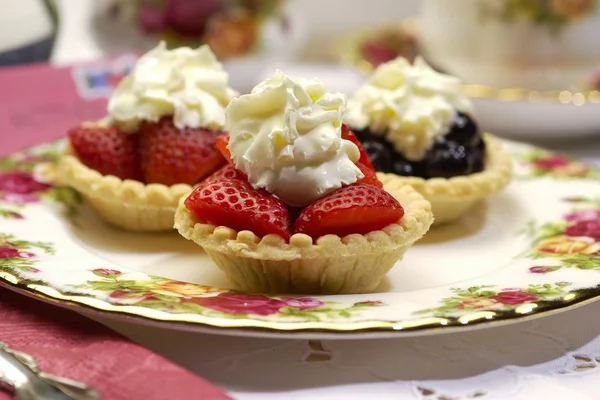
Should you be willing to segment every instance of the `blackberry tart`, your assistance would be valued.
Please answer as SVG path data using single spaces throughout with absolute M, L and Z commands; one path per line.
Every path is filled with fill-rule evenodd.
M 419 56 L 412 65 L 405 59 L 400 57 L 378 67 L 363 86 L 359 88 L 348 104 L 346 122 L 362 144 L 378 174 L 381 181 L 399 180 L 412 186 L 431 202 L 436 225 L 455 221 L 478 201 L 504 188 L 510 181 L 512 168 L 510 159 L 496 139 L 491 135 L 482 133 L 477 124 L 470 101 L 461 94 L 461 84 L 458 78 L 440 73 L 434 70 Z

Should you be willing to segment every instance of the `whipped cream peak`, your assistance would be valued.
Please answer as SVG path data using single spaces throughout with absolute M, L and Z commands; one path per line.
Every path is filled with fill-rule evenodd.
M 291 78 L 278 70 L 273 76 L 258 84 L 250 93 L 233 100 L 226 109 L 226 128 L 230 136 L 229 149 L 236 167 L 247 175 L 250 183 L 256 188 L 263 188 L 275 195 L 287 204 L 293 206 L 304 206 L 345 185 L 353 183 L 364 176 L 355 163 L 361 157 L 357 146 L 341 137 L 341 132 L 346 101 L 344 95 L 337 93 L 328 93 L 323 83 L 317 79 Z
M 238 94 L 228 86 L 228 76 L 208 45 L 204 45 L 196 49 L 182 47 L 171 50 L 167 49 L 165 42 L 161 41 L 156 47 L 145 54 L 138 60 L 132 72 L 117 85 L 108 103 L 108 112 L 111 119 L 127 131 L 135 131 L 141 121 L 157 121 L 164 116 L 173 116 L 174 124 L 179 128 L 197 128 L 222 129 L 225 123 L 225 109 L 230 100 Z
M 436 138 L 448 133 L 453 118 L 457 111 L 472 115 L 473 109 L 471 102 L 461 93 L 461 81 L 456 77 L 437 72 L 427 64 L 423 58 L 417 57 L 412 65 L 404 58 L 400 57 L 378 67 L 364 85 L 359 88 L 348 103 L 347 121 L 352 128 L 361 129 L 369 128 L 373 133 L 385 134 L 396 149 L 408 159 L 414 161 L 422 159 L 427 151 L 433 144 Z

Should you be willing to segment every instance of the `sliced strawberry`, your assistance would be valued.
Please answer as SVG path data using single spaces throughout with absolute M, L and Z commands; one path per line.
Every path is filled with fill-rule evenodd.
M 171 118 L 163 118 L 158 123 L 146 122 L 141 124 L 139 132 L 140 139 L 139 146 L 142 170 L 147 183 L 160 183 L 165 185 L 184 184 L 194 184 L 200 181 L 224 164 L 223 158 L 217 149 L 215 143 L 215 138 L 222 132 L 192 128 L 179 129 L 175 127 Z
M 230 179 L 247 180 L 247 176 L 243 173 L 235 168 L 232 164 L 227 164 L 205 179 L 205 181 L 218 179 L 225 178 Z
M 392 223 L 397 222 L 404 214 L 404 210 L 397 200 L 388 193 L 372 185 L 358 184 L 353 185 L 344 187 L 318 200 L 304 209 L 294 224 L 293 233 L 305 233 L 315 239 L 328 234 L 335 234 L 342 237 L 351 234 L 364 234 L 381 229 Z
M 72 148 L 80 161 L 88 167 L 104 175 L 112 175 L 122 179 L 142 180 L 142 174 L 139 165 L 139 161 L 137 153 L 137 135 L 124 134 L 114 127 L 84 127 L 80 126 L 72 129 L 67 134 Z
M 373 185 L 379 188 L 383 188 L 383 184 L 378 178 L 375 171 L 366 166 L 359 161 L 355 164 L 361 171 L 363 173 L 364 177 L 355 183 Z
M 237 231 L 248 230 L 253 232 L 260 237 L 270 234 L 278 234 L 287 240 L 290 236 L 289 218 L 287 208 L 283 202 L 266 191 L 254 189 L 247 181 L 223 178 L 214 180 L 208 180 L 200 184 L 185 201 L 185 206 L 198 218 L 217 226 L 225 226 Z
M 371 170 L 376 171 L 372 164 L 368 156 L 368 155 L 359 141 L 352 131 L 350 130 L 348 126 L 344 124 L 342 127 L 342 133 L 341 135 L 342 139 L 348 140 L 355 144 L 358 148 L 360 153 L 360 157 L 358 161 Z
M 233 163 L 229 149 L 227 147 L 229 143 L 230 137 L 228 134 L 224 134 L 226 135 L 221 135 L 216 138 L 216 145 L 218 149 L 226 160 L 230 163 L 233 164 Z

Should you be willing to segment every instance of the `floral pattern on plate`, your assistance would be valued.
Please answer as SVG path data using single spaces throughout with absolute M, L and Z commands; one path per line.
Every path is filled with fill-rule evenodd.
M 542 189 L 544 201 L 552 204 L 528 224 L 526 219 L 515 219 L 520 231 L 508 234 L 509 240 L 515 242 L 513 260 L 497 271 L 491 270 L 461 279 L 452 284 L 432 284 L 426 288 L 410 290 L 384 289 L 372 294 L 336 296 L 293 296 L 244 293 L 214 285 L 193 283 L 146 272 L 112 260 L 113 253 L 102 253 L 102 248 L 92 242 L 84 246 L 77 241 L 86 228 L 78 233 L 68 232 L 73 225 L 71 217 L 85 214 L 80 197 L 72 190 L 61 187 L 55 180 L 55 164 L 63 144 L 59 142 L 34 148 L 0 160 L 0 280 L 21 289 L 52 297 L 56 300 L 87 304 L 98 309 L 141 316 L 152 320 L 186 322 L 202 326 L 265 328 L 282 331 L 311 329 L 334 331 L 384 329 L 392 333 L 444 327 L 462 327 L 491 320 L 506 320 L 557 309 L 600 296 L 600 192 L 597 188 L 598 171 L 581 163 L 547 151 L 508 142 L 507 146 L 514 156 L 516 180 L 507 198 L 497 200 L 491 207 L 501 207 L 515 195 L 523 202 L 536 202 L 529 199 Z M 426 247 L 423 254 L 435 252 L 436 247 Z M 400 284 L 398 278 L 392 278 L 392 286 Z M 59 213 L 61 208 L 71 213 L 67 215 Z M 524 190 L 530 190 L 529 194 L 518 194 Z M 162 265 L 160 272 L 169 270 Z
M 522 171 L 519 177 L 527 179 L 542 177 L 551 177 L 557 179 L 600 179 L 600 175 L 599 171 L 582 162 L 560 154 L 538 149 L 531 149 L 518 155 L 517 159 L 520 163 Z
M 354 314 L 370 307 L 383 306 L 380 301 L 366 301 L 352 304 L 330 301 L 324 301 L 310 297 L 278 297 L 259 294 L 248 294 L 151 276 L 146 280 L 128 279 L 121 271 L 109 269 L 96 269 L 91 271 L 97 278 L 76 286 L 72 289 L 91 289 L 97 292 L 101 292 L 108 296 L 110 302 L 162 310 L 171 313 L 194 313 L 225 318 L 238 318 L 250 315 L 263 316 L 276 315 L 280 318 L 292 318 L 296 320 L 319 321 L 326 317 L 330 319 L 350 318 Z
M 505 22 L 512 22 L 520 20 L 525 20 L 539 26 L 548 28 L 553 34 L 572 22 L 580 19 L 593 12 L 597 6 L 597 0 L 502 0 L 494 2 L 492 7 L 491 2 L 479 3 L 479 11 L 481 16 L 485 18 L 492 18 L 501 20 Z
M 32 203 L 36 203 L 42 200 L 49 200 L 63 204 L 68 212 L 74 212 L 75 207 L 81 203 L 81 199 L 76 191 L 57 185 L 55 181 L 56 162 L 62 149 L 62 142 L 57 142 L 36 147 L 28 151 L 16 153 L 9 157 L 0 159 L 0 218 L 15 219 L 22 219 L 21 209 Z

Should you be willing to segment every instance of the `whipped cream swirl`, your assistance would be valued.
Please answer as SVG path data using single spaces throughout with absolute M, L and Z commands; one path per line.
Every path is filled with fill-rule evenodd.
M 368 128 L 374 133 L 385 134 L 399 152 L 411 161 L 421 160 L 437 138 L 448 133 L 453 118 L 457 110 L 469 115 L 473 112 L 471 103 L 461 92 L 461 83 L 458 78 L 436 72 L 419 56 L 412 65 L 404 58 L 400 57 L 394 60 L 379 66 L 365 84 L 358 89 L 348 104 L 347 122 L 351 128 L 360 129 Z
M 341 127 L 346 103 L 344 95 L 337 93 L 327 93 L 324 84 L 316 79 L 290 78 L 278 70 L 274 76 L 258 84 L 250 93 L 233 100 L 226 109 L 226 129 L 230 135 L 229 149 L 236 167 L 247 175 L 250 183 L 256 188 L 264 188 L 291 206 L 304 206 L 345 185 L 353 183 L 364 176 L 355 163 L 360 156 L 357 146 L 341 137 Z
M 228 76 L 209 47 L 205 45 L 195 49 L 184 47 L 168 50 L 164 41 L 141 57 L 137 62 L 132 72 L 118 84 L 109 101 L 108 108 L 109 117 L 125 131 L 136 131 L 140 121 L 156 121 L 165 116 L 173 116 L 175 126 L 179 128 L 197 128 L 222 129 L 225 122 L 224 111 L 229 102 L 237 93 L 227 86 Z

